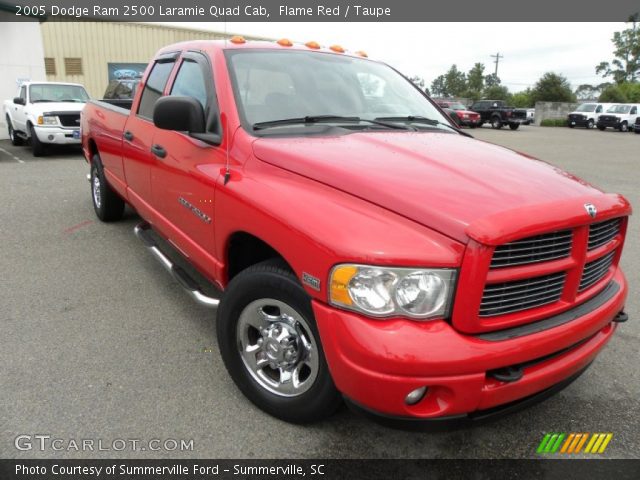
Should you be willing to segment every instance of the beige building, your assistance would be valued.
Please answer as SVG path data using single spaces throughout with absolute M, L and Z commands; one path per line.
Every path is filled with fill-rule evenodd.
M 44 62 L 47 81 L 63 81 L 81 83 L 85 86 L 92 97 L 99 98 L 103 95 L 109 80 L 109 64 L 148 63 L 158 49 L 169 44 L 187 40 L 220 39 L 230 36 L 223 33 L 150 24 L 107 22 L 46 22 L 41 25 L 44 50 Z M 248 39 L 261 39 L 263 38 L 244 35 Z

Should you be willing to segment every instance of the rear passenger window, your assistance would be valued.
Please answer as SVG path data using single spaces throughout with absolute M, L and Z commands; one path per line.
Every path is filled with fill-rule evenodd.
M 148 78 L 142 94 L 137 114 L 148 119 L 152 119 L 153 115 L 153 109 L 157 100 L 160 98 L 167 82 L 174 65 L 174 61 L 164 62 L 157 62 L 154 66 Z
M 171 96 L 184 96 L 193 97 L 201 103 L 204 109 L 207 103 L 207 93 L 205 83 L 204 75 L 201 67 L 194 60 L 185 59 L 182 64 L 176 77 L 171 92 Z

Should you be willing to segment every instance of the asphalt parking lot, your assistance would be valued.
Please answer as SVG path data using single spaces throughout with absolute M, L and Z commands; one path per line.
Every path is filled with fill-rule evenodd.
M 310 426 L 288 425 L 259 411 L 241 395 L 228 376 L 218 354 L 214 332 L 215 312 L 196 305 L 141 245 L 132 232 L 139 218 L 129 210 L 123 222 L 103 225 L 95 218 L 85 177 L 88 169 L 78 150 L 59 150 L 44 158 L 32 158 L 28 149 L 0 141 L 0 356 L 0 458 L 64 457 L 75 458 L 284 458 L 536 458 L 535 450 L 545 432 L 612 432 L 614 436 L 604 456 L 608 458 L 638 458 L 640 449 L 640 371 L 638 367 L 640 339 L 640 223 L 633 217 L 622 262 L 631 286 L 627 309 L 630 317 L 589 370 L 562 393 L 525 411 L 476 428 L 440 433 L 415 433 L 388 429 L 343 409 L 328 421 Z M 482 129 L 470 131 L 477 138 L 501 144 L 549 161 L 607 190 L 624 194 L 636 208 L 640 205 L 640 135 L 558 128 L 522 127 L 519 131 Z M 109 446 L 114 439 L 193 439 L 193 451 L 87 451 L 18 451 L 13 442 L 19 434 L 43 434 L 64 439 L 103 439 Z

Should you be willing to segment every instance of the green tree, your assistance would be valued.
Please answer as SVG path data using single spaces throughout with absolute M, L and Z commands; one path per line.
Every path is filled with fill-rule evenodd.
M 627 101 L 626 97 L 620 89 L 618 85 L 611 85 L 603 90 L 598 99 L 599 102 L 606 103 L 626 103 Z
M 458 70 L 457 66 L 454 63 L 449 70 L 445 75 L 445 80 L 446 88 L 450 95 L 454 96 L 458 96 L 467 89 L 467 84 L 466 77 L 465 73 Z
M 517 108 L 528 108 L 533 106 L 534 104 L 531 99 L 531 89 L 527 88 L 526 90 L 520 92 L 514 93 L 509 101 L 511 105 Z
M 551 72 L 547 72 L 537 82 L 531 92 L 531 100 L 533 104 L 539 101 L 562 102 L 576 102 L 576 97 L 572 90 L 569 82 L 564 76 Z
M 491 87 L 502 84 L 501 83 L 501 79 L 494 73 L 494 74 L 487 75 L 484 79 L 486 87 Z
M 507 87 L 499 85 L 494 85 L 486 88 L 485 89 L 483 94 L 484 98 L 492 100 L 503 100 L 507 101 L 511 97 Z
M 600 87 L 589 84 L 582 84 L 577 87 L 574 93 L 578 100 L 587 100 L 597 98 L 600 93 Z
M 425 81 L 422 77 L 415 75 L 414 76 L 408 77 L 408 79 L 424 92 L 425 90 L 426 83 Z
M 467 85 L 468 91 L 482 92 L 484 85 L 484 72 L 485 66 L 481 63 L 475 63 L 473 67 L 472 67 L 467 74 Z
M 446 97 L 449 96 L 449 92 L 448 92 L 446 84 L 444 75 L 440 75 L 433 80 L 431 84 L 431 91 L 434 96 Z
M 631 23 L 631 27 L 619 32 L 615 32 L 612 41 L 615 47 L 613 54 L 615 58 L 611 63 L 604 61 L 596 66 L 596 74 L 600 74 L 605 78 L 612 77 L 615 82 L 619 84 L 626 82 L 636 82 L 640 77 L 640 33 L 639 14 L 634 14 L 627 23 Z

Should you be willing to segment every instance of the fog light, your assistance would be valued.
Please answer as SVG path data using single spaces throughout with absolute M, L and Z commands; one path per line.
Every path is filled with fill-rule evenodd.
M 54 136 L 53 135 L 49 135 L 48 138 L 50 141 L 54 140 Z
M 427 390 L 427 386 L 423 386 L 414 390 L 407 395 L 405 399 L 405 403 L 408 405 L 414 405 L 420 401 L 425 395 Z

